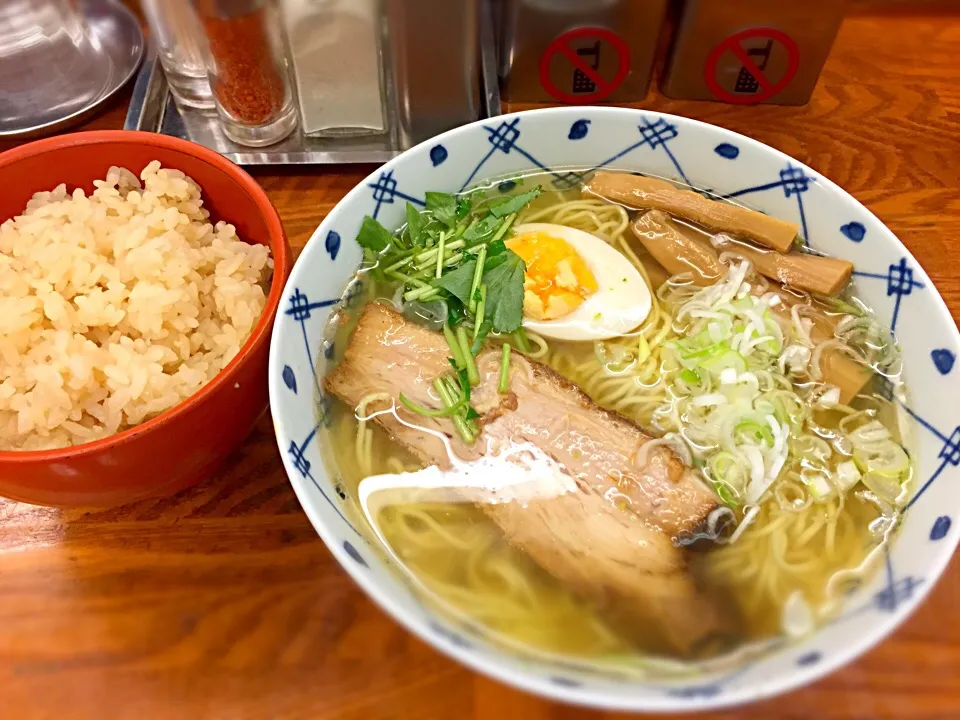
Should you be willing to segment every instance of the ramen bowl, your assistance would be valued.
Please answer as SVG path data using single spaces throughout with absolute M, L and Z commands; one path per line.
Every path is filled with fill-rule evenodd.
M 960 537 L 956 515 L 960 509 L 960 485 L 950 481 L 960 463 L 960 390 L 954 366 L 960 339 L 947 308 L 917 261 L 876 217 L 844 191 L 808 167 L 771 148 L 743 136 L 693 120 L 645 111 L 611 108 L 557 108 L 508 115 L 458 128 L 409 150 L 369 176 L 342 201 L 319 226 L 295 266 L 283 294 L 282 311 L 274 327 L 269 372 L 271 407 L 284 466 L 307 515 L 336 558 L 367 594 L 410 631 L 467 666 L 506 683 L 554 699 L 588 706 L 635 711 L 694 710 L 756 701 L 808 683 L 845 664 L 882 640 L 917 607 L 943 570 Z M 331 421 L 332 399 L 324 394 L 322 380 L 334 351 L 326 325 L 333 311 L 356 304 L 356 284 L 351 282 L 363 256 L 355 238 L 367 214 L 393 230 L 404 224 L 406 203 L 422 204 L 427 191 L 457 192 L 489 180 L 546 172 L 558 189 L 576 183 L 582 170 L 603 168 L 659 176 L 742 201 L 767 214 L 796 223 L 812 248 L 854 262 L 859 295 L 894 332 L 902 348 L 908 395 L 900 402 L 915 466 L 913 494 L 895 538 L 875 560 L 875 570 L 843 596 L 839 611 L 814 631 L 792 639 L 780 638 L 711 663 L 650 662 L 632 673 L 581 659 L 536 655 L 502 644 L 476 622 L 460 622 L 439 611 L 375 544 L 351 510 L 335 469 L 327 465 L 317 439 Z

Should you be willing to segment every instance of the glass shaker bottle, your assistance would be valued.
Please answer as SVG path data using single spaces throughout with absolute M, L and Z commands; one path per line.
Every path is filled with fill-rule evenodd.
M 215 107 L 207 74 L 206 41 L 190 0 L 142 0 L 142 6 L 158 48 L 158 55 L 170 90 L 179 103 L 192 107 L 211 110 Z
M 193 0 L 204 29 L 209 47 L 209 78 L 221 124 L 226 135 L 237 144 L 258 147 L 276 143 L 288 136 L 297 127 L 297 113 L 289 78 L 288 61 L 277 10 L 272 0 Z

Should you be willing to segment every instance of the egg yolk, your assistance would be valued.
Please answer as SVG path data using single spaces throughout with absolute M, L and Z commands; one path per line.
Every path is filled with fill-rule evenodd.
M 564 240 L 541 232 L 531 232 L 522 234 L 507 241 L 507 247 L 521 257 L 526 265 L 524 304 L 524 315 L 535 320 L 553 320 L 569 314 L 598 289 L 596 279 L 574 248 Z

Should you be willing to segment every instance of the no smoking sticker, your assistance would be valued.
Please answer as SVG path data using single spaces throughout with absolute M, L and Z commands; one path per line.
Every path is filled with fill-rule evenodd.
M 630 49 L 626 41 L 616 33 L 606 28 L 596 27 L 583 27 L 564 32 L 552 41 L 543 54 L 540 64 L 540 82 L 545 91 L 554 98 L 567 104 L 581 104 L 598 102 L 607 98 L 619 88 L 630 73 Z
M 709 90 L 719 101 L 735 104 L 748 104 L 764 102 L 785 89 L 797 74 L 800 60 L 799 48 L 794 40 L 784 32 L 773 28 L 751 28 L 734 34 L 719 43 L 708 56 L 704 68 L 704 79 Z

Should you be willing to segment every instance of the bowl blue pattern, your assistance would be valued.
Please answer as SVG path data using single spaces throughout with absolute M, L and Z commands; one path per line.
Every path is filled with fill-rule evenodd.
M 955 516 L 960 512 L 960 386 L 954 374 L 960 338 L 947 308 L 918 263 L 879 220 L 844 191 L 803 164 L 744 136 L 684 118 L 619 108 L 558 108 L 509 115 L 459 128 L 411 149 L 372 174 L 337 206 L 315 232 L 292 272 L 274 330 L 270 369 L 270 396 L 276 434 L 290 480 L 309 518 L 335 556 L 361 587 L 405 627 L 470 667 L 527 690 L 574 703 L 626 710 L 690 710 L 730 705 L 770 696 L 809 682 L 856 657 L 883 638 L 914 610 L 943 570 L 960 538 Z M 878 571 L 848 597 L 840 616 L 800 642 L 779 641 L 732 664 L 684 669 L 655 665 L 639 676 L 565 659 L 535 659 L 494 646 L 475 625 L 460 626 L 432 611 L 351 522 L 342 508 L 346 495 L 335 474 L 325 467 L 316 442 L 319 429 L 329 423 L 329 404 L 318 382 L 334 350 L 324 328 L 339 303 L 354 304 L 359 288 L 351 279 L 362 257 L 354 238 L 364 215 L 373 215 L 389 228 L 401 225 L 406 201 L 421 207 L 426 190 L 461 191 L 479 182 L 537 170 L 550 172 L 554 186 L 564 188 L 578 183 L 585 167 L 619 169 L 672 178 L 800 224 L 809 246 L 854 261 L 859 292 L 891 326 L 904 349 L 905 372 L 910 394 L 904 409 L 913 426 L 918 482 L 902 527 Z

